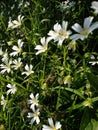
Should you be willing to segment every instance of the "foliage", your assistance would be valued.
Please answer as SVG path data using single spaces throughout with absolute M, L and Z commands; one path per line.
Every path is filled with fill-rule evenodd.
M 97 44 L 98 38 L 97 34 L 98 30 L 98 19 L 97 14 L 94 13 L 94 9 L 91 7 L 93 0 L 80 0 L 74 1 L 70 0 L 65 1 L 57 0 L 28 0 L 30 1 L 22 0 L 10 0 L 8 1 L 0 1 L 1 8 L 0 9 L 0 77 L 0 121 L 0 130 L 41 130 L 45 130 L 44 125 L 45 124 L 52 126 L 49 120 L 53 121 L 54 129 L 52 130 L 57 130 L 56 124 L 58 124 L 58 129 L 63 130 L 98 130 L 98 110 L 97 106 L 98 100 L 98 49 L 97 51 L 98 43 Z M 88 26 L 87 30 L 77 31 L 74 29 L 77 22 L 83 30 L 83 24 L 86 19 L 92 23 L 90 24 L 94 27 L 90 33 L 89 28 L 92 26 Z M 75 41 L 72 35 L 79 33 L 79 37 Z

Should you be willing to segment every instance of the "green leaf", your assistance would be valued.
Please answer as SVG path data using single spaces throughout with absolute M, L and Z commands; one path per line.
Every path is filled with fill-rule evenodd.
M 92 73 L 87 73 L 87 78 L 92 86 L 98 91 L 98 77 Z
M 81 121 L 80 125 L 80 129 L 78 130 L 85 130 L 85 129 L 90 121 L 91 119 L 90 114 L 88 113 L 90 113 L 88 108 L 85 108 Z M 89 128 L 89 130 L 90 130 L 90 129 Z
M 84 130 L 98 130 L 98 121 L 94 120 L 96 119 L 91 119 L 91 121 Z

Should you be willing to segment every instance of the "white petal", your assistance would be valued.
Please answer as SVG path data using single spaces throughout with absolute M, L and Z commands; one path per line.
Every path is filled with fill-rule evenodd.
M 34 117 L 33 116 L 33 114 L 32 113 L 28 113 L 27 117 L 30 118 Z
M 34 99 L 35 98 L 33 93 L 31 93 L 30 96 L 31 99 Z
M 42 130 L 52 130 L 51 127 L 47 126 L 48 125 L 43 125 L 43 126 Z
M 26 63 L 25 67 L 25 71 L 26 69 L 28 72 L 29 68 L 29 67 Z
M 91 32 L 96 29 L 98 28 L 98 22 L 94 22 L 96 23 L 92 24 L 90 28 L 89 27 L 90 32 Z
M 41 40 L 42 46 L 45 42 L 45 37 L 41 38 Z
M 8 84 L 7 86 L 8 88 L 12 88 L 11 84 Z
M 41 50 L 37 52 L 36 53 L 37 56 L 39 54 L 45 52 L 45 50 Z
M 62 24 L 62 28 L 65 30 L 67 30 L 68 22 L 66 21 L 67 22 L 63 21 Z
M 33 124 L 35 120 L 33 119 L 35 118 L 31 119 L 30 124 Z
M 70 36 L 70 39 L 73 41 L 75 41 L 81 38 L 81 35 L 79 34 L 74 34 Z
M 90 17 L 92 16 L 88 17 L 84 19 L 84 23 L 83 27 L 85 28 L 89 28 L 90 25 L 94 17 Z
M 59 32 L 61 29 L 61 25 L 57 23 L 54 25 L 54 31 Z
M 19 49 L 17 46 L 13 46 L 12 49 L 16 51 Z
M 82 28 L 78 23 L 75 23 L 72 27 L 72 29 L 79 33 L 81 32 Z
M 56 129 L 60 129 L 61 127 L 61 126 L 60 122 L 56 122 L 56 123 L 55 125 Z
M 49 125 L 53 127 L 54 127 L 54 124 L 52 118 L 48 118 Z
M 44 48 L 40 45 L 37 45 L 35 48 L 35 50 L 42 50 Z

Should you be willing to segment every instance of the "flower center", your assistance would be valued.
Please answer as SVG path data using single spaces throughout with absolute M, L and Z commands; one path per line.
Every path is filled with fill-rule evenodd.
M 57 130 L 54 126 L 53 130 Z
M 82 35 L 87 36 L 89 33 L 89 29 L 87 28 L 83 28 L 83 29 L 81 33 Z
M 66 32 L 63 28 L 62 31 L 61 30 L 60 35 L 66 38 L 68 38 L 68 35 L 67 30 Z

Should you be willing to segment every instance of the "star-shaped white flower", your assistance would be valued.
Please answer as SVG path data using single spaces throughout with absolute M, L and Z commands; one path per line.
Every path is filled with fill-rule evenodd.
M 75 23 L 72 27 L 72 29 L 78 33 L 79 34 L 74 34 L 69 38 L 74 41 L 75 41 L 79 39 L 83 40 L 88 37 L 89 34 L 93 32 L 91 31 L 93 31 L 98 28 L 98 22 L 96 22 L 92 24 L 91 24 L 94 17 L 88 16 L 90 17 L 88 17 L 84 19 L 83 28 L 81 27 L 82 26 L 77 23 Z
M 54 31 L 52 30 L 49 31 L 48 36 L 49 34 L 48 41 L 49 41 L 53 39 L 56 43 L 56 41 L 59 43 L 57 44 L 61 46 L 64 40 L 69 38 L 69 36 L 71 33 L 71 31 L 69 30 L 67 30 L 68 22 L 66 21 L 62 21 L 62 25 L 61 25 L 57 23 L 54 25 Z
M 19 59 L 15 59 L 13 62 L 12 68 L 14 68 L 16 70 L 21 67 L 22 64 L 21 59 L 22 58 L 17 58 Z
M 18 39 L 18 43 L 17 44 L 19 45 L 16 46 L 15 44 L 12 48 L 12 50 L 15 52 L 10 53 L 10 56 L 15 56 L 21 53 L 22 51 L 22 47 L 24 43 L 23 43 L 21 39 Z
M 41 44 L 43 45 L 36 45 L 35 50 L 39 50 L 36 52 L 36 56 L 37 55 L 46 51 L 48 47 L 48 41 L 47 38 L 46 40 L 44 36 L 42 39 L 41 37 Z
M 24 75 L 28 76 L 34 73 L 33 69 L 32 71 L 33 67 L 30 63 L 30 65 L 26 64 L 25 66 L 25 70 L 27 71 L 22 72 L 22 75 L 26 74 Z
M 60 129 L 62 125 L 61 126 L 60 122 L 56 121 L 55 125 L 52 118 L 48 118 L 48 121 L 50 126 L 44 125 L 43 126 L 42 130 L 56 130 Z
M 2 74 L 6 72 L 9 73 L 11 72 L 12 64 L 12 60 L 7 61 L 9 60 L 5 60 L 4 64 L 0 64 L 0 68 L 2 69 L 0 73 L 2 73 Z
M 40 123 L 40 118 L 39 117 L 40 113 L 39 109 L 35 110 L 35 108 L 32 108 L 32 114 L 30 111 L 27 116 L 28 118 L 32 118 L 29 124 L 33 124 L 35 121 L 37 125 L 38 124 Z
M 98 2 L 97 1 L 93 1 L 91 4 L 91 8 L 95 10 L 95 12 L 93 13 L 98 14 Z
M 39 95 L 38 93 L 34 96 L 33 92 L 32 94 L 31 92 L 30 97 L 32 99 L 28 100 L 28 104 L 30 104 L 30 108 L 32 108 L 32 109 L 36 106 L 38 106 L 39 100 L 38 101 Z
M 17 89 L 15 84 L 7 84 L 7 86 L 6 87 L 10 89 L 7 91 L 7 96 L 10 92 L 12 94 L 16 94 L 14 93 L 18 90 Z
M 22 24 L 22 19 L 23 21 L 24 16 L 19 15 L 17 20 L 13 20 L 12 22 L 11 19 L 8 23 L 8 28 L 12 28 L 12 29 L 16 28 Z

